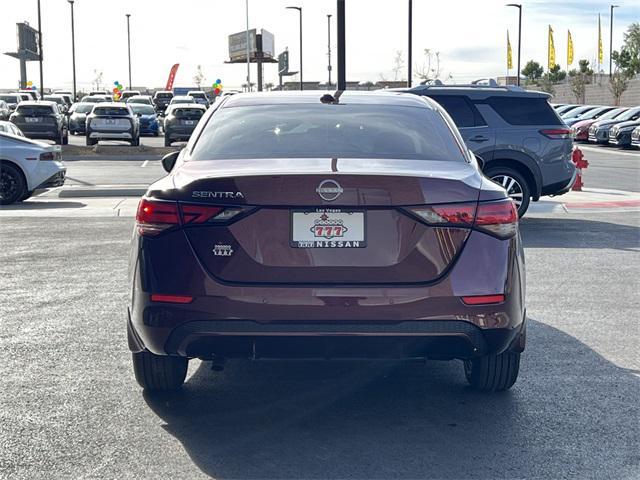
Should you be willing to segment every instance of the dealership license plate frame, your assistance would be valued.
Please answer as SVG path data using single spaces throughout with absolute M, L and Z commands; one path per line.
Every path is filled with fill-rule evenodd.
M 337 249 L 366 248 L 367 244 L 367 216 L 365 210 L 359 209 L 325 208 L 312 208 L 310 209 L 295 209 L 290 211 L 290 222 L 289 235 L 290 245 L 292 248 L 313 249 Z M 339 238 L 339 237 L 309 240 L 300 240 L 300 237 L 296 237 L 296 215 L 310 215 L 308 214 L 320 215 L 324 213 L 330 216 L 334 215 L 333 219 L 340 219 L 349 218 L 342 216 L 349 215 L 354 215 L 361 216 L 361 220 L 362 240 Z M 309 228 L 313 226 L 313 220 L 310 220 L 308 224 Z M 357 223 L 356 217 L 352 219 Z M 350 225 L 347 228 L 354 226 Z

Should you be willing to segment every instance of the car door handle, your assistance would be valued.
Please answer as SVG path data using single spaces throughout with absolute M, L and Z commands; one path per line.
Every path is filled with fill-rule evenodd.
M 476 136 L 471 138 L 468 140 L 475 142 L 481 143 L 489 140 L 489 138 L 479 135 Z

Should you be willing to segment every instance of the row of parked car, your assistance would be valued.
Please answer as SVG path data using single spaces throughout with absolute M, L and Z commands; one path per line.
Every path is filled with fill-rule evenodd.
M 26 91 L 0 95 L 0 119 L 9 119 L 27 138 L 52 140 L 59 144 L 68 144 L 69 133 L 86 135 L 86 145 L 94 145 L 100 140 L 123 140 L 139 146 L 141 136 L 146 135 L 158 136 L 164 130 L 165 146 L 170 146 L 173 142 L 188 140 L 197 123 L 209 106 L 209 101 L 203 91 L 190 91 L 189 95 L 175 96 L 169 91 L 156 92 L 154 96 L 143 95 L 138 91 L 124 91 L 120 102 L 114 102 L 111 96 L 103 91 L 94 91 L 85 96 L 77 103 L 71 103 L 72 95 L 66 92 L 56 92 L 41 99 L 37 91 Z
M 588 105 L 557 104 L 553 106 L 566 124 L 571 127 L 575 141 L 612 145 L 624 148 L 640 148 L 640 106 L 628 107 L 623 107 Z

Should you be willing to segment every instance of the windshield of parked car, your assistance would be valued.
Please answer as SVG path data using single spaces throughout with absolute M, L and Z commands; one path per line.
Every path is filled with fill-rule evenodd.
M 165 92 L 163 93 L 156 93 L 155 98 L 170 99 L 174 96 L 173 95 L 171 92 Z
M 599 117 L 599 120 L 604 120 L 613 119 L 617 117 L 623 113 L 628 110 L 625 108 L 619 108 L 610 111 L 603 115 Z
M 640 113 L 640 107 L 636 107 L 631 109 L 630 109 L 616 118 L 616 120 L 620 120 L 624 121 L 629 120 L 635 120 L 638 116 Z
M 95 107 L 93 110 L 93 114 L 101 116 L 128 116 L 129 112 L 126 108 L 116 107 Z
M 27 116 L 50 115 L 54 113 L 53 107 L 48 105 L 18 105 L 17 109 L 17 113 Z
M 154 108 L 148 105 L 142 104 L 132 104 L 131 107 L 134 113 L 139 114 L 137 113 L 144 115 L 151 115 L 155 114 L 155 112 Z
M 90 103 L 80 103 L 73 106 L 72 105 L 71 113 L 81 113 L 85 114 L 90 112 L 94 108 L 94 104 Z
M 66 104 L 65 103 L 64 99 L 60 96 L 44 96 L 44 100 L 48 101 L 52 101 L 62 105 Z
M 150 104 L 150 99 L 149 99 L 145 97 L 131 97 L 127 99 L 127 103 L 133 104 L 137 103 L 142 104 Z
M 232 107 L 223 108 L 211 117 L 191 152 L 194 160 L 262 158 L 382 158 L 455 161 L 465 161 L 461 147 L 439 112 L 426 108 L 385 105 L 369 105 L 284 104 Z

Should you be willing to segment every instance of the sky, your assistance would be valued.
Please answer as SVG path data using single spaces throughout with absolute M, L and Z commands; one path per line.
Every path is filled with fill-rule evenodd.
M 115 80 L 128 87 L 126 13 L 131 14 L 132 82 L 134 86 L 164 87 L 172 64 L 180 63 L 174 86 L 192 86 L 197 67 L 201 65 L 208 85 L 221 78 L 224 88 L 237 88 L 246 80 L 246 65 L 228 65 L 228 35 L 246 29 L 245 0 L 75 0 L 76 71 L 79 90 L 90 88 L 98 72 L 103 72 L 103 85 L 110 88 Z M 440 52 L 441 70 L 450 83 L 462 83 L 480 78 L 506 75 L 506 34 L 509 29 L 513 53 L 514 68 L 517 60 L 518 10 L 505 6 L 506 0 L 449 0 L 445 2 L 413 0 L 413 39 L 414 71 L 424 65 L 424 48 Z M 406 80 L 407 36 L 407 0 L 346 0 L 346 43 L 347 81 L 394 80 L 393 70 L 395 51 L 401 51 L 405 66 L 399 75 Z M 277 54 L 287 47 L 290 53 L 290 70 L 298 70 L 299 43 L 298 12 L 286 6 L 301 6 L 303 10 L 303 53 L 304 81 L 327 81 L 327 14 L 331 14 L 332 81 L 336 79 L 336 0 L 249 0 L 249 27 L 268 30 L 274 34 Z M 608 71 L 609 34 L 609 4 L 591 0 L 567 0 L 561 3 L 548 0 L 523 1 L 522 66 L 531 58 L 546 66 L 548 24 L 555 30 L 556 60 L 565 69 L 567 28 L 571 30 L 575 48 L 574 65 L 582 58 L 592 60 L 596 58 L 598 13 L 602 14 L 602 32 L 605 55 L 603 68 Z M 46 88 L 71 88 L 72 82 L 70 8 L 67 0 L 41 0 L 44 62 L 44 84 Z M 16 51 L 16 22 L 25 21 L 37 28 L 37 0 L 1 0 L 0 52 Z M 624 32 L 630 23 L 640 21 L 640 1 L 620 0 L 614 16 L 613 50 L 621 48 Z M 0 88 L 16 88 L 19 78 L 19 60 L 0 54 Z M 265 82 L 277 83 L 277 64 L 264 66 Z M 28 79 L 39 86 L 38 61 L 28 63 Z M 252 83 L 256 77 L 256 69 L 252 66 Z

